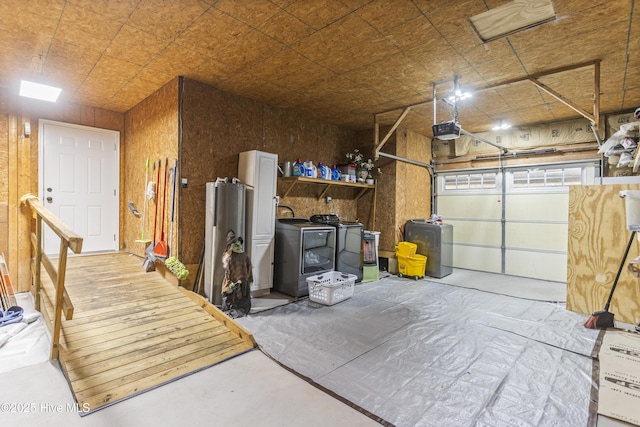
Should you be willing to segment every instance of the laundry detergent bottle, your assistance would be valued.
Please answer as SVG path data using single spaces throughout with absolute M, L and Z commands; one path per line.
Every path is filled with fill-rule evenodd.
M 331 180 L 340 180 L 340 171 L 336 164 L 333 164 L 331 168 Z
M 326 166 L 325 166 L 323 162 L 320 162 L 318 166 L 318 177 L 324 180 L 329 179 L 330 179 L 330 169 Z
M 305 173 L 306 171 L 306 177 L 311 178 L 317 178 L 317 169 L 315 165 L 314 165 L 312 161 L 308 161 L 304 163 Z
M 306 175 L 306 171 L 304 166 L 300 158 L 297 158 L 295 162 L 292 169 L 292 175 L 295 176 L 304 176 Z

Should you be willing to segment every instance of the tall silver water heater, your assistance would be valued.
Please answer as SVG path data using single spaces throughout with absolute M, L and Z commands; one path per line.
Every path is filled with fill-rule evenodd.
M 222 263 L 222 256 L 226 248 L 227 234 L 231 231 L 245 239 L 245 185 L 238 182 L 236 178 L 229 180 L 225 178 L 219 178 L 214 182 L 206 183 L 205 247 L 204 266 L 204 288 L 206 296 L 212 304 L 221 307 L 222 303 L 221 291 L 224 274 Z

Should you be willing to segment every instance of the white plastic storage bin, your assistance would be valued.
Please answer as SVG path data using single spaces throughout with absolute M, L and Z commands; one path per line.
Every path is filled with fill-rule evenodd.
M 636 190 L 624 190 L 620 192 L 620 197 L 625 198 L 626 200 L 626 213 L 627 229 L 630 231 L 640 231 L 640 191 Z
M 326 305 L 332 305 L 347 299 L 353 295 L 355 283 L 357 276 L 352 274 L 347 274 L 337 271 L 333 271 L 306 278 L 309 290 L 309 299 L 314 302 L 320 303 Z

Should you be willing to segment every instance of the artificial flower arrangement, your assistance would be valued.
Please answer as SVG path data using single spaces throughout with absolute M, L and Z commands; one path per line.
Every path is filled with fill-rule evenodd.
M 380 168 L 376 168 L 374 162 L 370 159 L 365 160 L 363 155 L 357 148 L 354 151 L 346 154 L 346 158 L 350 161 L 349 162 L 355 165 L 358 174 L 362 173 L 362 176 L 359 175 L 358 177 L 364 179 L 373 179 L 373 171 L 375 167 L 377 174 L 382 174 Z

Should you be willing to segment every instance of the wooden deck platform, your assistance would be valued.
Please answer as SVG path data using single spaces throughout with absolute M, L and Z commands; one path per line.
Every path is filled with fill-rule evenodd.
M 140 258 L 124 253 L 70 257 L 67 264 L 66 287 L 74 308 L 73 320 L 62 320 L 60 363 L 80 408 L 90 408 L 83 415 L 208 367 L 254 348 L 255 342 L 250 334 L 219 310 L 197 295 L 171 284 L 155 272 L 145 273 Z M 48 295 L 52 295 L 52 284 L 42 279 Z M 43 300 L 43 306 L 51 310 L 51 303 Z

